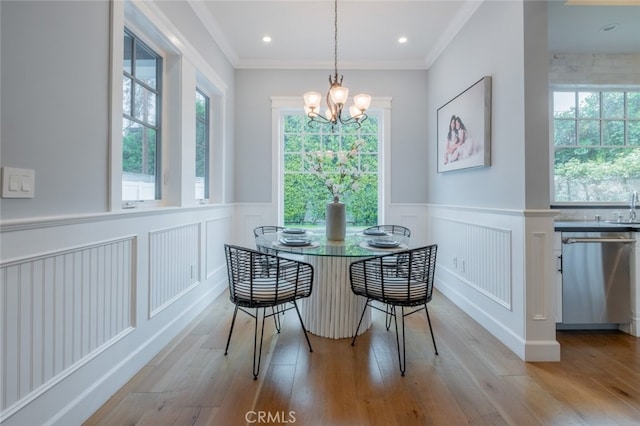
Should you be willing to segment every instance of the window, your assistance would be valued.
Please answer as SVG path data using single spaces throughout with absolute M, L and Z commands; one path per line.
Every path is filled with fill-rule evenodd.
M 640 189 L 640 91 L 606 90 L 584 90 L 557 90 L 553 92 L 554 187 L 554 201 L 564 203 L 578 202 L 599 203 L 615 203 L 628 202 L 630 192 Z
M 196 131 L 195 152 L 196 156 L 195 161 L 195 199 L 209 199 L 209 135 L 210 99 L 200 90 L 196 88 Z
M 123 82 L 122 164 L 122 201 L 139 201 L 160 199 L 160 128 L 161 82 L 162 58 L 158 55 L 131 32 L 125 28 L 124 37 Z
M 159 208 L 223 202 L 225 198 L 224 178 L 226 173 L 223 153 L 225 142 L 224 124 L 227 84 L 187 40 L 174 35 L 180 32 L 170 21 L 153 12 L 139 2 L 118 2 L 112 2 L 111 36 L 112 56 L 110 63 L 111 91 L 110 95 L 109 208 L 113 210 L 133 208 Z
M 311 227 L 324 225 L 326 204 L 332 200 L 331 194 L 322 182 L 311 170 L 312 153 L 347 151 L 358 140 L 365 141 L 354 162 L 362 171 L 362 175 L 357 181 L 356 187 L 347 191 L 340 200 L 345 202 L 347 209 L 347 226 L 362 227 L 378 224 L 378 201 L 379 147 L 378 138 L 379 132 L 378 117 L 372 113 L 359 129 L 341 127 L 336 133 L 330 132 L 330 127 L 312 127 L 308 125 L 308 119 L 301 113 L 287 112 L 282 117 L 282 129 L 284 197 L 284 226 L 296 226 Z

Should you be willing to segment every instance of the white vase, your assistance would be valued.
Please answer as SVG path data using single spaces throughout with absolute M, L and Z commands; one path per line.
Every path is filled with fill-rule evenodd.
M 326 207 L 326 236 L 328 240 L 338 241 L 342 241 L 345 239 L 346 231 L 346 221 L 345 204 L 340 202 L 334 201 L 335 202 L 328 203 Z

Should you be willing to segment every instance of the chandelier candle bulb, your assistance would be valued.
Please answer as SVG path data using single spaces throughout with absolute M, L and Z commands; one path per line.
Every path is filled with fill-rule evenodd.
M 320 107 L 322 96 L 320 93 L 316 92 L 308 92 L 304 94 L 304 96 L 305 106 L 309 107 L 311 109 L 315 109 L 316 114 L 317 113 Z
M 330 95 L 333 102 L 338 105 L 344 105 L 346 102 L 348 98 L 349 89 L 345 87 L 339 86 L 337 86 L 330 89 Z
M 354 97 L 354 104 L 357 108 L 359 111 L 363 112 L 369 108 L 371 101 L 371 96 L 366 94 L 359 94 L 355 96 Z

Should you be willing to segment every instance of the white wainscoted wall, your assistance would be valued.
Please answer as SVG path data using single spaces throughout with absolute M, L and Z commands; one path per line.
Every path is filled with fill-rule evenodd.
M 440 292 L 446 296 L 499 339 L 522 359 L 528 361 L 556 361 L 560 359 L 560 349 L 555 337 L 555 315 L 554 246 L 553 211 L 524 211 L 433 205 L 428 207 L 429 237 L 439 245 L 436 284 Z
M 226 269 L 222 243 L 232 242 L 233 206 L 201 206 L 190 208 L 152 210 L 73 217 L 63 217 L 25 222 L 15 221 L 2 223 L 0 315 L 0 337 L 3 347 L 0 369 L 3 385 L 0 391 L 0 421 L 3 425 L 80 424 L 165 346 L 226 288 Z
M 89 416 L 179 333 L 226 287 L 226 271 L 222 247 L 224 242 L 253 246 L 252 230 L 257 225 L 277 223 L 275 206 L 270 203 L 243 204 L 129 212 L 2 223 L 0 273 L 2 279 L 0 330 L 4 349 L 0 365 L 3 382 L 0 398 L 2 425 L 79 424 Z M 438 243 L 437 288 L 443 293 L 526 361 L 551 361 L 559 359 L 559 344 L 555 341 L 554 298 L 553 211 L 519 211 L 421 204 L 388 204 L 383 222 L 410 226 L 414 243 Z

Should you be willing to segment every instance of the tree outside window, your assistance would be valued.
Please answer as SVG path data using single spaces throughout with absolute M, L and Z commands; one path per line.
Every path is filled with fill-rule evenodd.
M 622 91 L 554 91 L 553 96 L 554 155 L 554 198 L 556 202 L 572 202 L 617 203 L 628 202 L 630 192 L 640 190 L 640 92 Z
M 125 31 L 124 36 L 123 80 L 122 177 L 122 201 L 133 201 L 154 200 L 160 198 L 159 169 L 160 154 L 159 150 L 160 108 L 160 82 L 161 58 L 132 33 Z
M 313 172 L 312 155 L 319 152 L 330 152 L 347 151 L 356 141 L 363 140 L 362 146 L 355 160 L 362 171 L 362 175 L 358 180 L 356 187 L 347 191 L 340 197 L 340 201 L 346 203 L 347 225 L 355 227 L 365 227 L 377 224 L 378 206 L 378 118 L 370 115 L 360 129 L 343 127 L 333 134 L 329 127 L 312 127 L 308 125 L 308 120 L 303 114 L 288 114 L 283 117 L 284 171 L 284 226 L 312 227 L 324 225 L 325 220 L 326 204 L 333 201 L 332 195 L 323 182 Z
M 197 88 L 196 93 L 196 135 L 195 152 L 196 150 L 195 167 L 196 171 L 195 176 L 195 199 L 209 199 L 209 132 L 210 98 Z

